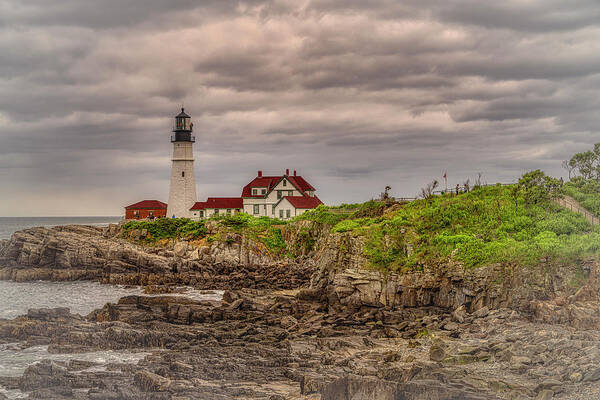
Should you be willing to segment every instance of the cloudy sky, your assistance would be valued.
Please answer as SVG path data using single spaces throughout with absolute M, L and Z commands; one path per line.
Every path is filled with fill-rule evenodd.
M 120 215 L 123 206 L 145 198 L 167 201 L 170 164 L 172 118 L 183 104 L 194 121 L 198 197 L 237 195 L 259 169 L 270 175 L 294 168 L 314 185 L 323 201 L 331 204 L 367 200 L 389 185 L 396 196 L 414 196 L 423 185 L 447 172 L 450 186 L 481 173 L 487 182 L 510 182 L 527 170 L 540 168 L 556 176 L 564 175 L 559 162 L 599 141 L 600 37 L 600 5 L 597 0 L 509 0 L 498 2 L 475 0 L 59 0 L 0 0 L 0 215 Z

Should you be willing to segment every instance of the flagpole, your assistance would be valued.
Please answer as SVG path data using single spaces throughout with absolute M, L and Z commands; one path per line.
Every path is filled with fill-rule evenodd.
M 448 191 L 447 180 L 447 172 L 445 171 L 443 176 L 445 183 L 445 193 L 449 192 Z

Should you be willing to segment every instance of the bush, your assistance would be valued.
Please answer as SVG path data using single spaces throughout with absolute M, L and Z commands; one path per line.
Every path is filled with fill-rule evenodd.
M 281 229 L 277 228 L 269 228 L 265 237 L 262 237 L 261 240 L 265 245 L 271 252 L 280 256 L 285 254 L 287 247 L 285 242 L 283 239 Z

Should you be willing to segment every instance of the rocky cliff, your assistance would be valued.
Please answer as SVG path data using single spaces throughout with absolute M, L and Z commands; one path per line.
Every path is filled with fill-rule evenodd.
M 203 289 L 242 288 L 288 288 L 297 287 L 307 282 L 312 272 L 311 263 L 298 263 L 270 257 L 252 242 L 239 235 L 231 235 L 226 242 L 208 242 L 171 241 L 155 246 L 145 246 L 119 237 L 119 228 L 116 224 L 105 228 L 72 225 L 52 228 L 33 228 L 18 232 L 0 247 L 0 279 L 20 281 L 37 280 L 96 280 L 104 283 L 138 285 L 164 285 L 175 284 L 192 285 Z
M 32 398 L 130 399 L 237 398 L 261 399 L 382 400 L 413 399 L 522 399 L 579 398 L 600 393 L 600 322 L 600 269 L 594 260 L 580 265 L 558 265 L 541 261 L 537 268 L 523 268 L 516 265 L 495 265 L 471 270 L 453 262 L 409 272 L 381 272 L 370 268 L 363 254 L 363 240 L 346 233 L 331 233 L 328 227 L 307 221 L 287 225 L 281 232 L 287 246 L 287 257 L 278 257 L 255 240 L 235 232 L 221 232 L 219 241 L 164 241 L 148 247 L 141 231 L 125 239 L 116 224 L 105 229 L 79 226 L 27 229 L 0 244 L 0 278 L 17 280 L 44 279 L 64 280 L 91 279 L 104 282 L 164 286 L 184 284 L 206 289 L 227 289 L 222 302 L 201 302 L 179 296 L 129 296 L 81 318 L 65 309 L 29 311 L 28 315 L 11 320 L 0 320 L 0 343 L 20 342 L 20 346 L 48 345 L 51 352 L 69 353 L 96 350 L 130 349 L 152 353 L 137 365 L 111 365 L 109 371 L 93 372 L 79 363 L 44 363 L 30 367 L 21 378 L 0 378 L 0 385 L 29 392 Z
M 423 266 L 422 270 L 401 273 L 383 272 L 370 268 L 363 251 L 363 239 L 346 233 L 331 233 L 328 226 L 308 221 L 300 221 L 283 227 L 282 235 L 288 247 L 288 257 L 280 257 L 273 254 L 257 241 L 238 233 L 228 232 L 215 241 L 165 241 L 151 246 L 143 244 L 144 232 L 136 232 L 128 240 L 121 238 L 120 226 L 112 225 L 107 228 L 80 226 L 29 229 L 15 233 L 10 241 L 0 244 L 0 279 L 22 280 L 97 280 L 105 283 L 139 285 L 163 285 L 182 284 L 204 289 L 236 289 L 240 288 L 285 289 L 308 287 L 314 297 L 324 299 L 331 309 L 396 308 L 436 307 L 452 311 L 462 306 L 469 313 L 485 307 L 489 309 L 510 308 L 542 314 L 550 300 L 562 305 L 583 299 L 582 295 L 576 296 L 578 290 L 583 292 L 596 281 L 598 266 L 593 260 L 583 264 L 563 265 L 541 262 L 535 267 L 499 264 L 468 270 L 459 263 L 451 261 L 441 265 Z M 219 229 L 216 225 L 208 225 L 210 234 Z

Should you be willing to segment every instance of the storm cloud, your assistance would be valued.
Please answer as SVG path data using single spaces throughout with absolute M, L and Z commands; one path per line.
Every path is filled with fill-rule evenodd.
M 171 145 L 169 140 L 172 120 L 182 103 L 194 121 L 198 197 L 237 195 L 258 169 L 272 175 L 294 168 L 314 185 L 322 200 L 330 204 L 368 200 L 390 185 L 395 196 L 414 196 L 422 186 L 447 171 L 449 187 L 481 172 L 486 182 L 512 182 L 527 170 L 540 168 L 556 176 L 564 175 L 559 162 L 599 141 L 600 71 L 600 6 L 596 0 L 514 0 L 492 3 L 475 0 L 244 0 L 164 0 L 0 0 L 0 215 L 120 215 L 124 205 L 149 197 L 167 201 Z

